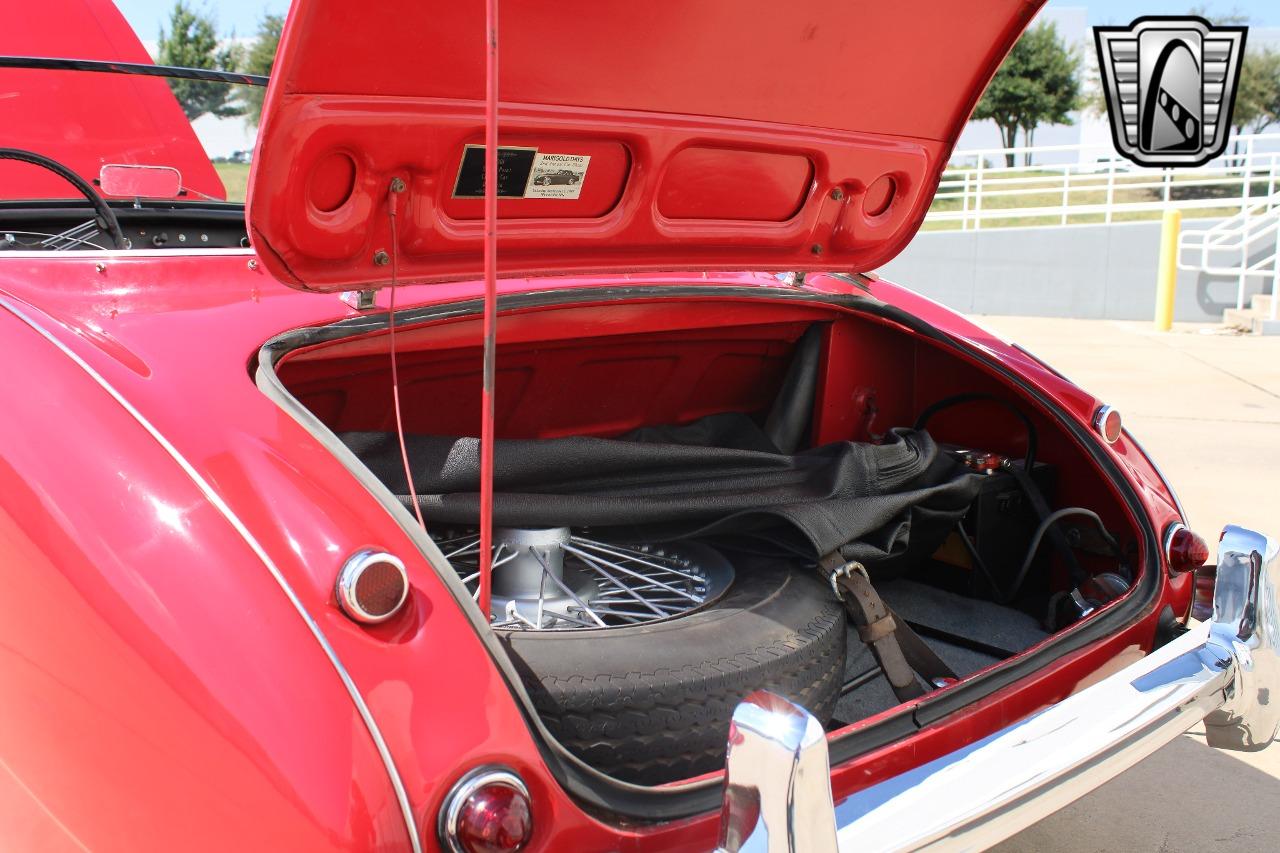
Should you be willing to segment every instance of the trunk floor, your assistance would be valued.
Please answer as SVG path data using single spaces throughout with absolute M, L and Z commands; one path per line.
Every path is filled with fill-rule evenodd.
M 969 598 L 910 580 L 876 582 L 875 589 L 896 613 L 917 628 L 923 639 L 958 675 L 963 677 L 1000 661 L 1000 657 L 928 635 L 928 629 L 985 646 L 991 646 L 1014 653 L 1030 647 L 1048 636 L 1036 619 L 1020 611 L 991 602 Z M 842 696 L 836 706 L 834 718 L 843 723 L 856 722 L 900 704 L 882 674 L 873 679 Z M 845 683 L 877 667 L 874 657 L 852 629 L 849 633 Z

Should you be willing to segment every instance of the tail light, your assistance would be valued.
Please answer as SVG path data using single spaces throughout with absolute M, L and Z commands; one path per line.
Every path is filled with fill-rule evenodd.
M 1209 548 L 1204 539 L 1191 531 L 1182 522 L 1176 522 L 1167 530 L 1165 538 L 1165 553 L 1170 573 L 1177 574 L 1197 570 L 1205 564 L 1209 556 Z
M 514 772 L 500 768 L 489 767 L 478 769 L 460 779 L 446 797 L 441 809 L 438 830 L 443 847 L 453 853 L 516 853 L 524 848 L 532 835 L 533 826 L 529 795 L 526 786 Z

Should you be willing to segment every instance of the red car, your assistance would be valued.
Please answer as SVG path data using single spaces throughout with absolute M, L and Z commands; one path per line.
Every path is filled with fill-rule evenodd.
M 8 850 L 845 850 L 990 845 L 1098 785 L 1203 719 L 1212 745 L 1259 750 L 1276 737 L 1277 540 L 1235 526 L 1223 530 L 1214 567 L 1167 483 L 1110 406 L 961 316 L 871 274 L 912 239 L 971 107 L 1038 4 L 709 3 L 637 27 L 635 5 L 599 1 L 549 15 L 543 3 L 508 2 L 490 39 L 483 4 L 297 2 L 290 11 L 266 97 L 245 205 L 229 203 L 164 79 L 266 82 L 200 70 L 156 69 L 115 8 L 99 0 L 49 0 L 0 30 L 0 339 L 9 364 L 0 427 L 0 690 L 0 833 Z M 579 174 L 575 195 L 530 191 L 538 162 Z M 496 258 L 497 300 L 486 300 L 485 261 Z

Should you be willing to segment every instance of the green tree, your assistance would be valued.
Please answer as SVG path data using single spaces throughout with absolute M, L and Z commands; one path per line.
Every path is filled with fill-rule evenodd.
M 1240 73 L 1232 119 L 1233 128 L 1237 134 L 1248 132 L 1258 133 L 1280 120 L 1280 52 L 1269 47 L 1258 50 L 1248 50 L 1242 58 Z
M 245 73 L 259 75 L 270 76 L 280 40 L 284 19 L 283 15 L 266 15 L 260 23 L 255 40 L 247 53 L 242 69 Z M 259 123 L 265 92 L 263 87 L 243 87 L 241 98 L 247 119 L 254 127 Z
M 1080 57 L 1063 42 L 1052 22 L 1039 24 L 1024 33 L 1004 61 L 984 93 L 973 114 L 973 119 L 990 119 L 998 126 L 1004 147 L 1014 147 L 1018 130 L 1022 129 L 1026 146 L 1034 145 L 1034 132 L 1040 124 L 1074 124 L 1070 113 L 1081 105 L 1080 84 Z M 1014 155 L 1006 154 L 1006 166 L 1015 166 Z M 1023 162 L 1030 164 L 1029 152 Z
M 201 69 L 234 71 L 239 63 L 240 52 L 235 45 L 220 48 L 212 16 L 197 13 L 182 0 L 178 0 L 171 11 L 168 32 L 161 28 L 159 39 L 158 64 Z M 168 82 L 189 120 L 193 120 L 206 113 L 222 116 L 239 115 L 243 108 L 229 100 L 229 87 L 225 84 L 183 79 L 169 79 Z

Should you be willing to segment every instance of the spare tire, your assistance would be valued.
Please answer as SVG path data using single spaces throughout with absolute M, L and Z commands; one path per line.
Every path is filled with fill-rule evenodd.
M 542 721 L 561 744 L 593 767 L 620 780 L 651 786 L 722 769 L 730 719 L 735 706 L 750 692 L 764 687 L 798 703 L 827 724 L 836 705 L 844 671 L 846 623 L 843 607 L 811 568 L 753 560 L 735 562 L 735 578 L 722 597 L 700 609 L 666 621 L 601 630 L 500 632 L 500 636 L 522 674 Z

